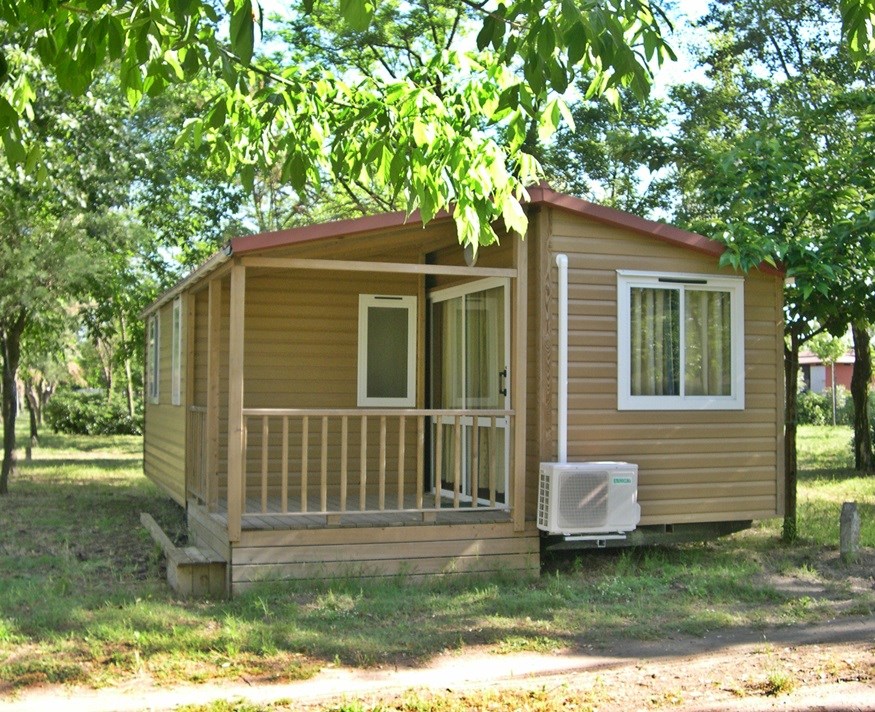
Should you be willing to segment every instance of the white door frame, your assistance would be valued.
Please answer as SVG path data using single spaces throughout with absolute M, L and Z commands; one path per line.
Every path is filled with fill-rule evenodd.
M 507 410 L 510 403 L 510 385 L 511 381 L 510 360 L 510 280 L 506 278 L 495 277 L 476 280 L 462 284 L 430 290 L 427 296 L 428 306 L 472 294 L 497 288 L 503 288 L 504 336 L 503 352 L 506 375 L 504 382 L 506 392 L 503 396 L 501 408 Z M 504 487 L 505 499 L 509 490 L 509 465 L 510 443 L 508 418 L 496 418 L 496 428 L 505 430 L 504 447 Z M 467 438 L 463 438 L 463 458 L 462 481 L 459 486 L 463 489 L 470 486 L 469 458 L 467 456 Z M 439 473 L 434 472 L 434 462 L 430 462 L 433 488 L 439 485 Z M 473 425 L 473 417 L 465 417 L 461 419 L 462 429 L 470 429 Z M 478 428 L 491 426 L 491 418 L 478 418 Z M 429 342 L 429 355 L 434 344 L 433 334 L 434 322 L 432 318 Z M 441 423 L 454 423 L 454 417 L 438 417 Z M 463 397 L 462 409 L 468 409 L 470 405 L 466 393 Z M 462 331 L 462 351 L 466 353 L 465 337 L 466 329 Z M 454 492 L 441 489 L 441 495 L 453 497 Z M 471 495 L 461 494 L 461 500 L 466 501 L 473 499 Z M 484 502 L 488 504 L 488 500 L 478 499 L 478 502 Z M 429 385 L 430 391 L 433 385 L 430 381 Z

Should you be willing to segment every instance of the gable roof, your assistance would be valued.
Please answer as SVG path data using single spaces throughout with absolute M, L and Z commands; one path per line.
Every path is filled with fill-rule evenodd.
M 320 223 L 277 231 L 260 233 L 232 238 L 220 251 L 166 292 L 142 312 L 141 316 L 147 315 L 179 294 L 187 285 L 200 280 L 235 255 L 325 240 L 350 238 L 397 228 L 422 225 L 420 211 L 408 215 L 404 210 L 361 217 Z M 525 206 L 557 208 L 608 225 L 621 228 L 664 242 L 719 258 L 726 250 L 722 244 L 706 237 L 668 224 L 642 218 L 627 212 L 596 204 L 552 189 L 545 183 L 527 188 L 528 196 Z M 451 214 L 441 210 L 429 224 L 451 221 Z M 782 276 L 783 270 L 762 263 L 760 270 Z
M 622 228 L 663 241 L 718 257 L 725 251 L 723 245 L 706 237 L 666 224 L 642 218 L 629 213 L 597 204 L 556 191 L 543 184 L 528 188 L 529 199 L 524 203 L 528 206 L 542 206 L 558 208 L 606 224 Z M 252 251 L 282 247 L 321 240 L 358 236 L 368 233 L 406 226 L 414 226 L 422 222 L 419 211 L 409 214 L 399 211 L 357 218 L 329 222 L 233 238 L 229 241 L 230 254 L 244 254 Z M 449 220 L 451 215 L 443 210 L 432 222 Z

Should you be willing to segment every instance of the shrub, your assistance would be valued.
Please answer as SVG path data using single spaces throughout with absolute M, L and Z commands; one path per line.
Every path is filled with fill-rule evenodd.
M 60 390 L 46 405 L 44 415 L 46 421 L 53 431 L 72 434 L 93 435 L 141 434 L 143 421 L 141 407 L 135 408 L 135 415 L 132 419 L 123 398 L 117 394 L 113 394 L 108 401 L 104 392 L 91 390 Z
M 815 425 L 826 425 L 832 423 L 832 396 L 830 392 L 818 393 L 809 390 L 798 393 L 797 406 L 797 420 L 798 424 Z M 839 385 L 836 390 L 836 424 L 850 425 L 853 421 L 853 402 L 847 390 Z
M 807 390 L 798 394 L 797 405 L 797 421 L 800 424 L 811 425 L 824 425 L 831 421 L 831 399 L 826 395 Z

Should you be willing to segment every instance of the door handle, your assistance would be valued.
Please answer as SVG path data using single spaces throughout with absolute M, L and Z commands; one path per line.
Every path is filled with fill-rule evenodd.
M 499 372 L 499 384 L 498 393 L 504 396 L 507 396 L 507 385 L 506 381 L 507 377 L 507 368 L 506 368 Z

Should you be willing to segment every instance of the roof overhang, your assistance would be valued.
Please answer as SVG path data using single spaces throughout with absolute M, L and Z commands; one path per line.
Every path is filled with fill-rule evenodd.
M 223 249 L 161 296 L 141 313 L 143 318 L 171 300 L 187 287 L 196 283 L 217 269 L 231 258 L 253 252 L 327 240 L 345 239 L 388 230 L 423 225 L 419 210 L 409 214 L 401 211 L 366 216 L 232 238 Z M 668 224 L 645 219 L 626 212 L 600 205 L 555 191 L 544 183 L 527 189 L 528 197 L 524 204 L 531 207 L 545 206 L 560 209 L 608 225 L 621 228 L 668 243 L 718 258 L 725 252 L 725 247 L 719 242 Z M 762 272 L 782 276 L 785 270 L 763 262 L 759 267 Z M 451 213 L 440 211 L 431 222 L 445 222 L 451 219 Z

